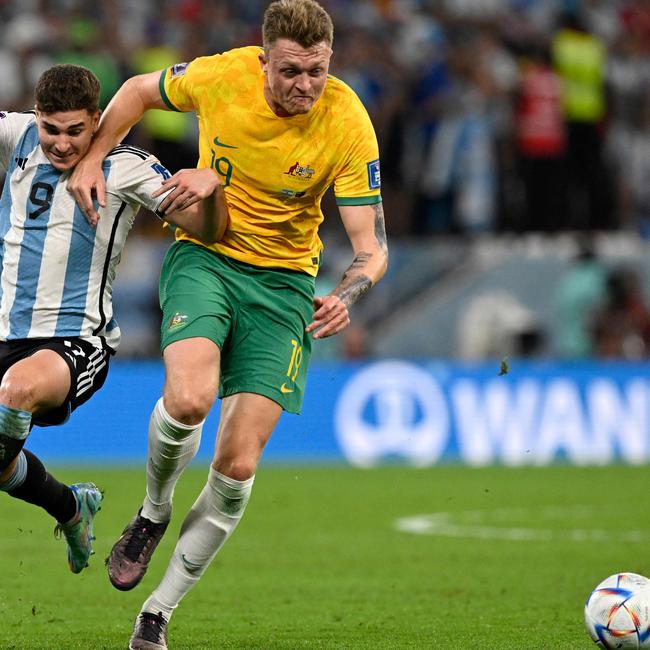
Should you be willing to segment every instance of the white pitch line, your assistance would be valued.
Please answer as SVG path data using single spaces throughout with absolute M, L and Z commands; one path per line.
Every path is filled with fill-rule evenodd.
M 498 519 L 502 523 L 506 523 L 508 509 L 500 509 L 496 511 L 477 511 L 453 513 L 435 513 L 399 518 L 393 524 L 398 531 L 414 534 L 446 537 L 519 541 L 542 541 L 565 540 L 580 542 L 647 542 L 650 538 L 649 532 L 635 530 L 608 530 L 593 528 L 583 528 L 561 529 L 514 527 L 486 525 L 490 520 Z M 511 513 L 514 518 L 522 514 L 522 509 L 512 509 Z M 462 519 L 469 519 L 472 523 L 463 523 Z M 554 515 L 558 515 L 558 508 L 553 508 Z

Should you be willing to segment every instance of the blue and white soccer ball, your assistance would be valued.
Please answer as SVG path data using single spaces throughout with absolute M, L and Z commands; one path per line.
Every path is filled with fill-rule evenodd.
M 650 648 L 650 579 L 634 573 L 618 573 L 607 578 L 597 585 L 587 599 L 584 612 L 586 627 L 591 637 L 598 647 L 609 649 L 637 649 Z

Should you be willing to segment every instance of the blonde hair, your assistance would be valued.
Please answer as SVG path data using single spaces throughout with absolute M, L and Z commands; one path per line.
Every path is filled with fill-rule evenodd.
M 269 5 L 264 15 L 263 26 L 263 45 L 267 52 L 278 39 L 285 38 L 295 42 L 307 49 L 323 41 L 330 47 L 333 41 L 333 24 L 329 15 L 321 5 L 314 0 L 276 0 Z

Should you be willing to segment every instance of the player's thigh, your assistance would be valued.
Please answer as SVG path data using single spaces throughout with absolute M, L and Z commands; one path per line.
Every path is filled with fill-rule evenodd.
M 163 394 L 165 408 L 172 417 L 186 423 L 196 423 L 206 417 L 216 398 L 219 382 L 220 350 L 213 341 L 205 337 L 195 337 L 176 341 L 164 348 L 163 355 L 165 370 L 165 382 Z
M 262 452 L 276 426 L 283 408 L 276 402 L 262 395 L 251 393 L 239 393 L 222 399 L 220 419 L 213 466 L 217 471 L 239 480 L 244 480 L 253 475 Z
M 172 245 L 166 256 L 162 266 L 160 282 L 160 303 L 162 311 L 161 334 L 161 349 L 164 350 L 174 342 L 195 338 L 206 338 L 214 342 L 217 347 L 221 347 L 230 330 L 232 321 L 231 290 L 221 272 L 219 259 L 217 255 L 204 247 L 189 242 L 181 241 Z
M 37 414 L 61 406 L 69 395 L 71 384 L 71 377 L 68 365 L 60 355 L 51 349 L 42 349 L 12 365 L 3 376 L 0 386 L 0 402 L 10 407 L 29 411 Z
M 259 269 L 256 273 L 255 282 L 250 284 L 245 298 L 241 302 L 237 316 L 237 327 L 231 332 L 222 349 L 221 380 L 220 394 L 223 398 L 240 393 L 253 393 L 267 397 L 289 412 L 298 413 L 301 407 L 306 381 L 307 368 L 311 352 L 311 336 L 304 331 L 312 316 L 313 279 L 302 274 L 279 271 L 267 271 Z

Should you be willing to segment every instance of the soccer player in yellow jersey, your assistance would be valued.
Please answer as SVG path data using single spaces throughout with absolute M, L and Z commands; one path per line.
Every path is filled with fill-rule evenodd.
M 367 113 L 352 89 L 328 74 L 334 30 L 329 16 L 315 0 L 275 0 L 264 15 L 263 48 L 244 47 L 127 80 L 107 108 L 91 148 L 68 185 L 90 222 L 98 222 L 92 193 L 102 205 L 105 196 L 99 163 L 121 136 L 151 108 L 192 111 L 198 115 L 200 132 L 198 169 L 173 176 L 161 186 L 160 194 L 174 187 L 160 208 L 176 211 L 194 203 L 210 173 L 221 176 L 229 209 L 229 222 L 222 240 L 210 246 L 179 230 L 161 271 L 160 297 L 163 316 L 161 332 L 166 378 L 162 399 L 156 404 L 150 421 L 146 495 L 142 506 L 113 548 L 108 563 L 109 578 L 119 590 L 137 586 L 170 519 L 172 494 L 177 480 L 197 450 L 203 422 L 219 392 L 222 402 L 215 454 L 206 485 L 182 524 L 180 537 L 162 581 L 145 602 L 136 620 L 129 648 L 166 650 L 168 619 L 186 592 L 195 584 L 240 520 L 249 498 L 258 461 L 283 409 L 298 413 L 301 404 L 312 340 L 337 334 L 349 324 L 348 308 L 382 277 L 387 267 L 387 247 L 381 198 L 377 141 Z M 355 256 L 336 288 L 329 295 L 314 297 L 314 281 L 320 261 L 321 197 L 333 185 L 341 218 Z

